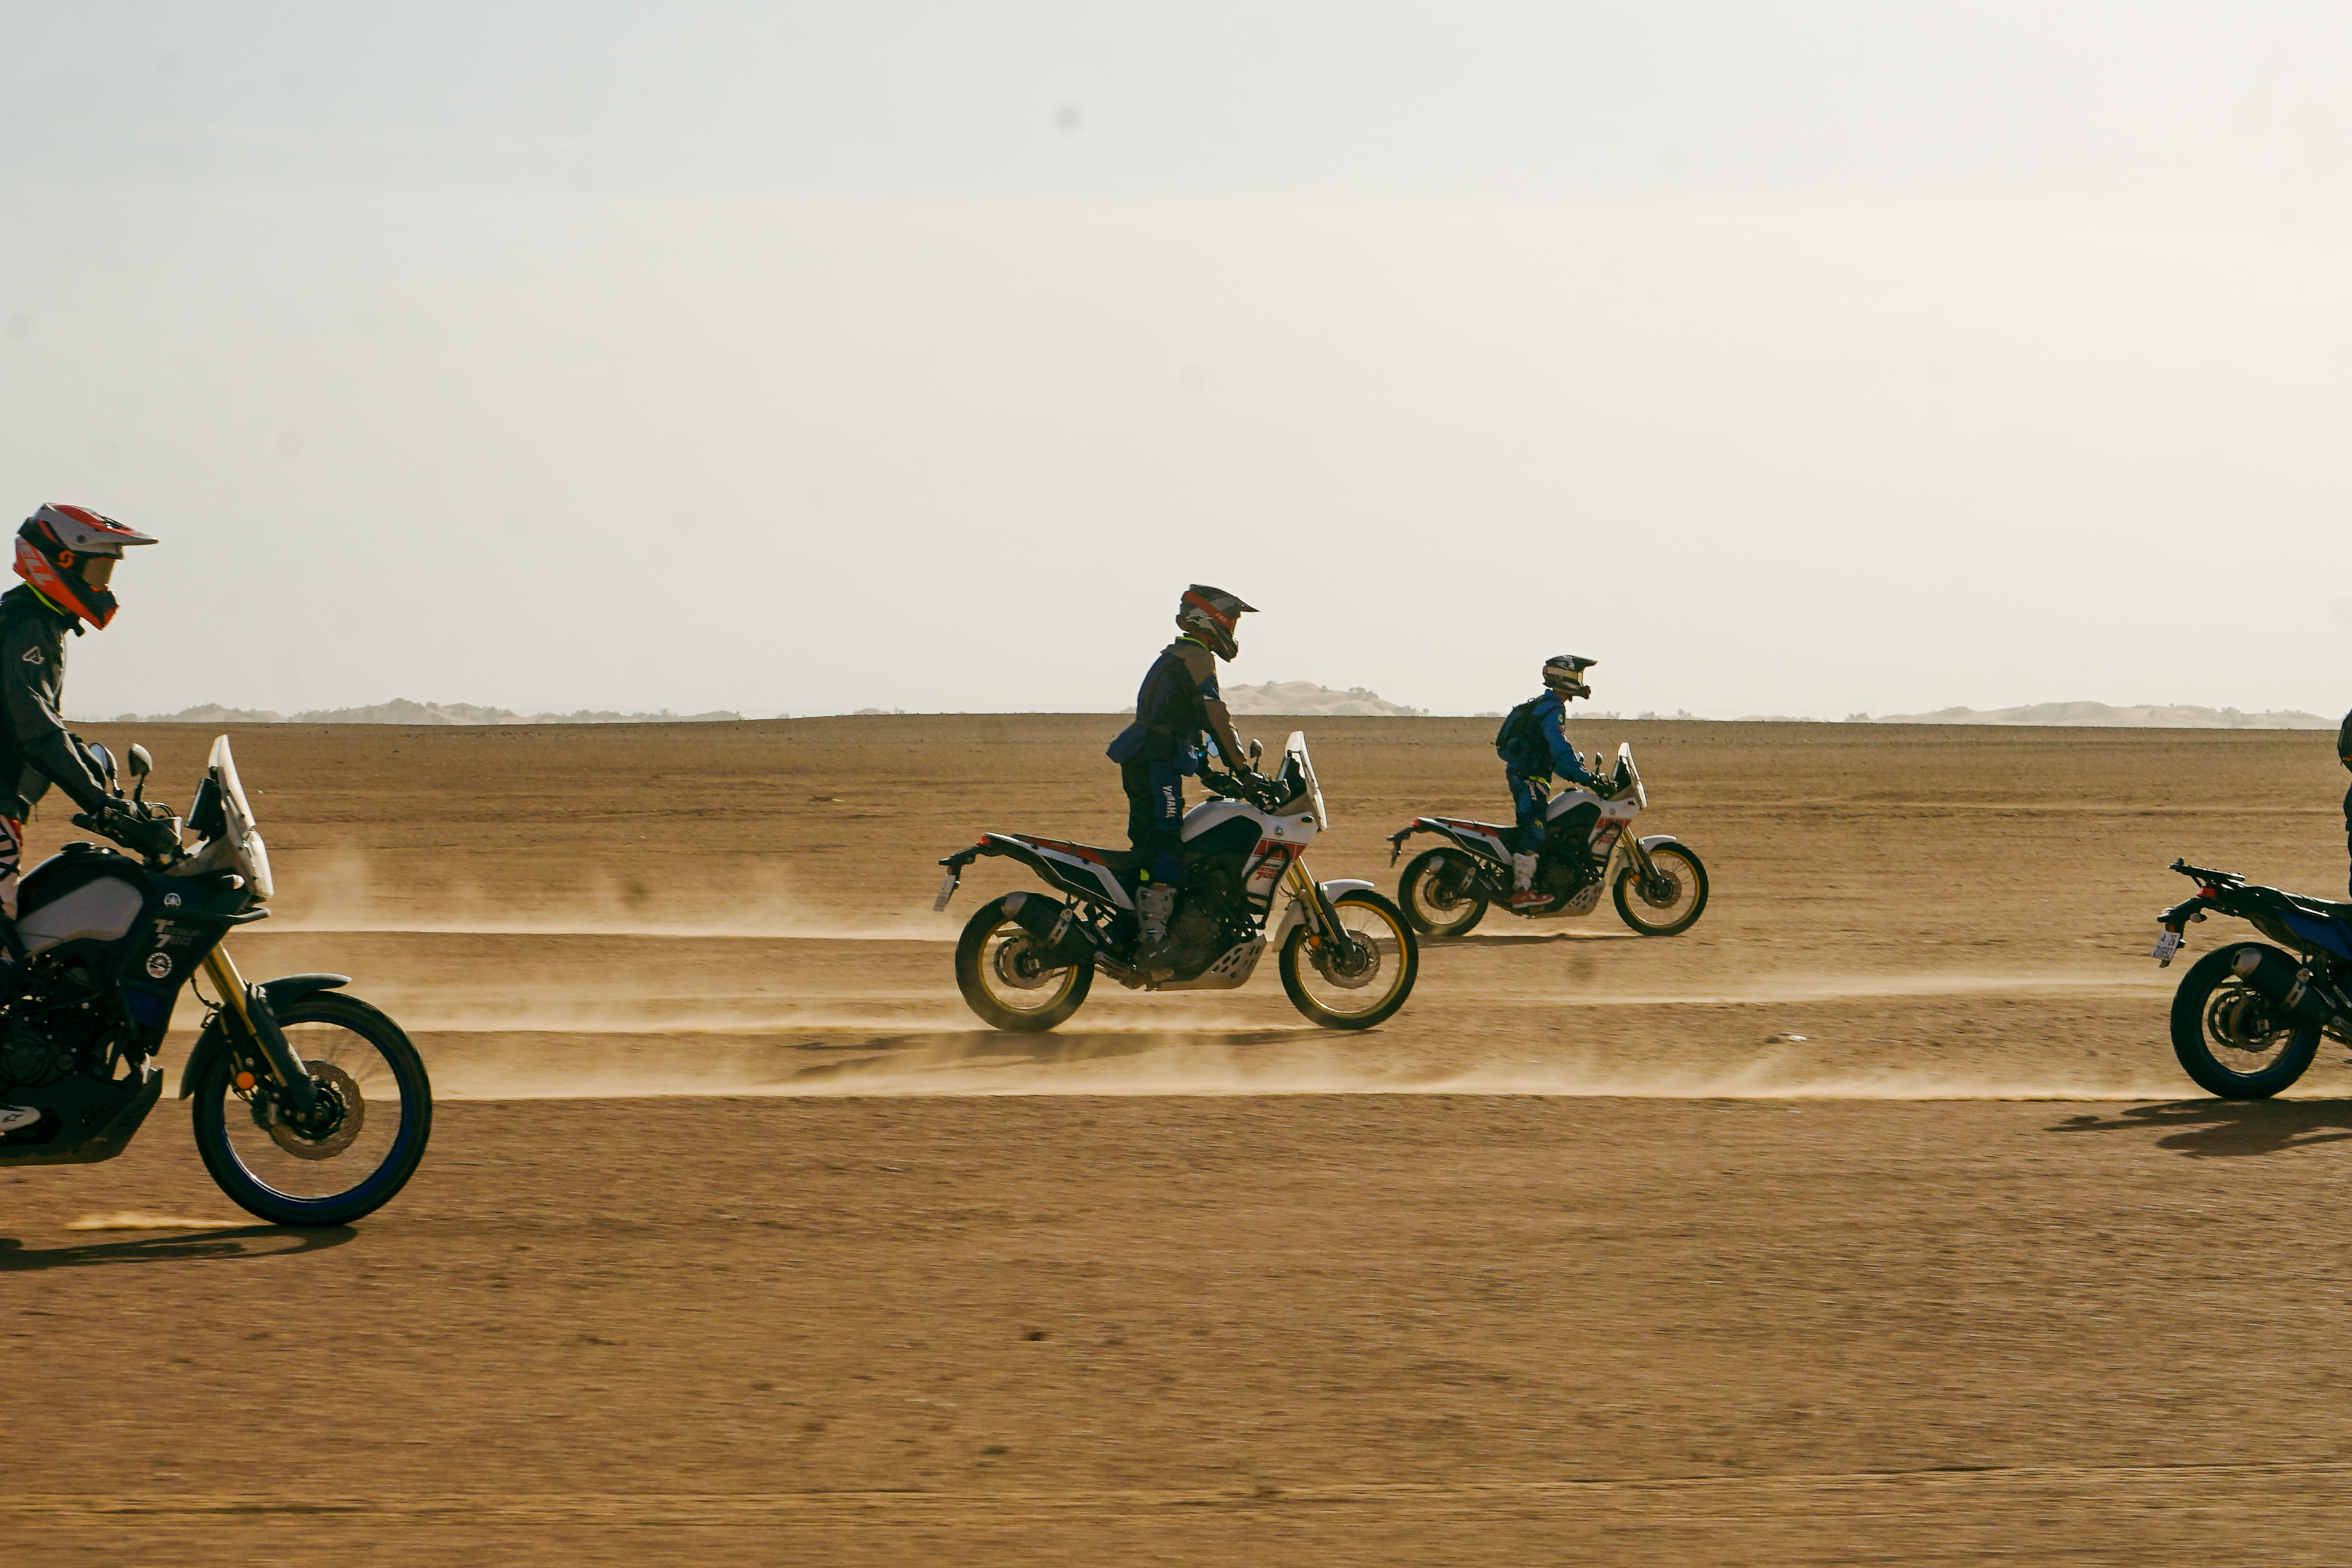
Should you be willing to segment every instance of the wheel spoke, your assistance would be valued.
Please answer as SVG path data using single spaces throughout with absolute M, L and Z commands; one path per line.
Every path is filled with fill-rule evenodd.
M 1644 878 L 1638 864 L 1628 864 L 1615 881 L 1617 904 L 1627 922 L 1646 932 L 1673 931 L 1695 921 L 1706 895 L 1706 881 L 1695 856 L 1672 843 L 1649 852 L 1654 876 Z
M 248 1100 L 231 1092 L 223 1109 L 228 1152 L 249 1177 L 274 1194 L 304 1201 L 336 1196 L 363 1183 L 396 1152 L 404 1122 L 404 1109 L 394 1068 L 372 1040 L 339 1024 L 313 1022 L 289 1024 L 284 1033 L 298 1059 L 322 1067 L 312 1077 L 342 1110 L 333 1127 L 318 1139 L 304 1139 L 289 1130 L 264 1127 L 253 1109 L 264 1100 Z M 328 1158 L 305 1157 L 309 1145 L 335 1149 Z
M 1298 967 L 1300 985 L 1318 1006 L 1339 1016 L 1366 1015 L 1386 1005 L 1407 977 L 1403 959 L 1406 936 L 1397 922 L 1375 904 L 1351 900 L 1339 903 L 1335 910 L 1345 944 L 1329 941 L 1309 950 Z
M 1014 1014 L 1039 1014 L 1049 1011 L 1066 1000 L 1076 974 L 1074 966 L 1045 967 L 1035 958 L 1036 939 L 1015 921 L 1008 920 L 991 932 L 985 943 L 980 971 L 981 983 L 995 1005 Z

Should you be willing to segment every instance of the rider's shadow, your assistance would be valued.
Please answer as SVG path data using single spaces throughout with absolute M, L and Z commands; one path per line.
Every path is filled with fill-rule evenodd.
M 2133 1107 L 2111 1117 L 2089 1113 L 2069 1117 L 2047 1131 L 2063 1133 L 2109 1131 L 2162 1131 L 2155 1146 L 2200 1159 L 2268 1155 L 2332 1142 L 2352 1140 L 2352 1100 L 2273 1100 L 2231 1101 L 2207 1100 Z
M 178 1232 L 115 1241 L 82 1243 L 65 1247 L 33 1249 L 13 1237 L 0 1237 L 0 1273 L 128 1264 L 268 1259 L 339 1247 L 357 1237 L 357 1230 L 345 1226 L 291 1229 L 260 1224 L 195 1232 Z

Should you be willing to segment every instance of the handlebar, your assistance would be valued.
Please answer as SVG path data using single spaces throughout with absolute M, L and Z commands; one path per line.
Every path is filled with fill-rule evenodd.
M 1204 789 L 1223 798 L 1240 800 L 1262 811 L 1271 811 L 1282 804 L 1280 790 L 1258 774 L 1248 780 L 1235 773 L 1220 773 L 1203 765 L 1197 773 Z
M 180 848 L 177 832 L 172 828 L 170 809 L 158 803 L 131 804 L 117 801 L 118 809 L 97 815 L 79 811 L 70 817 L 71 825 L 100 835 L 150 859 L 163 860 L 176 854 Z

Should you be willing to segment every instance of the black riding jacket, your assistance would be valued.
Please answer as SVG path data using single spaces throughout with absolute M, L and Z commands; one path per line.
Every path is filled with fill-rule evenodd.
M 57 609 L 26 584 L 0 595 L 0 706 L 5 706 L 5 723 L 0 723 L 0 815 L 22 820 L 53 782 L 86 812 L 101 812 L 110 797 L 69 738 L 60 711 L 67 633 L 80 634 L 79 618 Z
M 1218 687 L 1214 658 L 1207 647 L 1189 637 L 1178 637 L 1164 649 L 1148 671 L 1138 693 L 1135 727 L 1146 731 L 1138 756 L 1143 761 L 1167 761 L 1191 746 L 1194 735 L 1206 731 L 1225 756 L 1226 767 L 1239 769 L 1246 763 Z

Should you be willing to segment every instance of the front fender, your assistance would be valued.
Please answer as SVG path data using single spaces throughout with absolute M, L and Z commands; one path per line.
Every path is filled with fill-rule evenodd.
M 256 985 L 274 1012 L 316 992 L 342 987 L 351 984 L 351 976 L 323 972 L 283 976 Z M 185 1099 L 192 1095 L 201 1073 L 214 1057 L 230 1049 L 218 1011 L 215 1012 L 198 1036 L 182 1072 L 176 1097 Z
M 1663 845 L 1679 842 L 1674 835 L 1661 834 L 1639 837 L 1638 843 L 1645 852 Z
M 1371 881 L 1360 879 L 1336 879 L 1318 883 L 1327 902 L 1334 902 L 1344 894 L 1354 891 L 1373 891 L 1377 886 Z M 1305 916 L 1299 900 L 1293 898 L 1277 927 L 1269 939 L 1269 944 L 1279 948 L 1292 930 L 1304 923 Z

